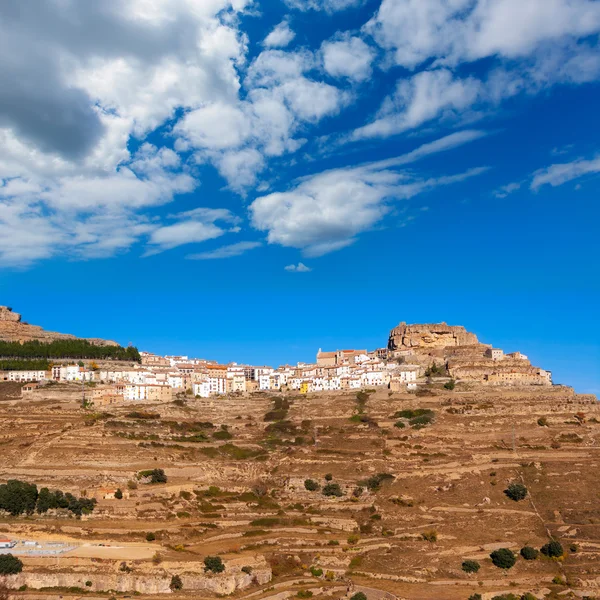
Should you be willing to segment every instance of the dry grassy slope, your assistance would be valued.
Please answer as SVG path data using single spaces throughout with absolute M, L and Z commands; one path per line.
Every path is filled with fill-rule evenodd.
M 77 387 L 64 386 L 45 399 L 43 390 L 28 403 L 0 404 L 1 479 L 18 478 L 75 492 L 109 486 L 125 488 L 139 469 L 164 468 L 170 481 L 164 486 L 139 486 L 126 500 L 101 500 L 92 518 L 79 521 L 65 518 L 3 519 L 1 528 L 4 532 L 126 542 L 143 542 L 147 531 L 157 532 L 157 548 L 167 562 L 183 572 L 198 570 L 198 561 L 208 554 L 221 554 L 231 570 L 266 555 L 273 567 L 274 582 L 237 591 L 236 595 L 270 598 L 312 588 L 315 597 L 329 592 L 341 598 L 350 585 L 365 587 L 370 600 L 379 600 L 383 591 L 406 599 L 465 599 L 477 591 L 489 599 L 494 593 L 534 591 L 549 598 L 571 588 L 584 595 L 600 597 L 599 406 L 592 398 L 575 396 L 569 388 L 508 390 L 434 391 L 432 397 L 377 392 L 366 402 L 367 425 L 350 421 L 357 405 L 353 394 L 318 395 L 293 398 L 287 417 L 298 431 L 276 435 L 265 433 L 264 415 L 274 406 L 270 396 L 189 401 L 187 405 L 144 406 L 142 410 L 158 412 L 161 418 L 142 420 L 125 416 L 132 408 L 109 408 L 109 415 L 79 409 Z M 566 549 L 575 544 L 562 561 L 519 561 L 507 574 L 494 567 L 487 556 L 496 547 L 540 546 L 556 535 Z M 52 559 L 26 559 L 26 571 L 87 569 L 91 580 L 120 561 L 93 563 L 88 559 L 64 557 L 57 568 Z M 400 409 L 428 408 L 435 412 L 435 422 L 422 430 L 396 428 L 391 415 Z M 303 488 L 307 477 L 323 483 L 328 472 L 347 494 L 333 499 Z M 352 493 L 359 482 L 377 473 L 390 473 L 395 479 L 355 499 Z M 526 483 L 531 497 L 515 504 L 502 491 L 514 480 Z M 317 565 L 334 576 L 332 582 L 305 575 L 309 565 Z M 465 557 L 481 562 L 478 575 L 466 575 L 460 568 Z M 228 442 L 211 437 L 224 424 L 233 436 Z M 135 563 L 139 573 L 154 569 L 148 560 Z M 572 588 L 551 584 L 555 575 L 566 578 Z M 422 533 L 435 531 L 437 542 L 424 541 Z M 209 441 L 191 441 L 190 437 L 204 431 Z M 207 421 L 216 425 L 204 430 L 192 424 Z M 211 484 L 221 489 L 212 495 L 205 492 Z M 537 424 L 541 417 L 548 418 L 548 428 Z

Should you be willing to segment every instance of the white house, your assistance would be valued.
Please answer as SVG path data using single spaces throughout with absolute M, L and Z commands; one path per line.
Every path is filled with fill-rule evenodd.
M 210 383 L 208 379 L 197 382 L 193 384 L 193 390 L 194 396 L 198 396 L 204 398 L 209 397 L 211 392 Z
M 17 370 L 15 371 L 7 371 L 8 381 L 19 382 L 23 382 L 40 381 L 46 378 L 46 370 Z

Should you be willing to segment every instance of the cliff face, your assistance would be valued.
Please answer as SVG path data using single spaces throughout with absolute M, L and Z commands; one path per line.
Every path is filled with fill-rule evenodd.
M 473 346 L 479 343 L 476 335 L 467 331 L 463 326 L 450 326 L 443 322 L 435 324 L 419 324 L 407 325 L 404 321 L 390 332 L 388 343 L 388 349 L 392 351 L 411 349 L 419 349 L 428 350 L 437 348 L 441 348 L 463 346 Z
M 4 306 L 0 306 L 0 341 L 15 342 L 19 342 L 38 341 L 44 343 L 48 343 L 55 340 L 68 339 L 78 339 L 76 336 L 54 332 L 46 331 L 41 327 L 22 322 L 20 314 L 13 312 L 11 308 Z M 84 338 L 92 344 L 102 346 L 117 346 L 118 344 L 113 341 L 94 338 Z

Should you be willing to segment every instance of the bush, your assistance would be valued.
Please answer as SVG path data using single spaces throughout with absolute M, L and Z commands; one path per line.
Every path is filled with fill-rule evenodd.
M 181 578 L 177 575 L 173 575 L 171 579 L 170 586 L 169 586 L 172 591 L 177 591 L 182 589 L 183 588 L 183 584 Z
M 322 494 L 325 496 L 329 496 L 340 497 L 344 495 L 338 483 L 329 483 L 323 487 Z
M 305 489 L 309 491 L 318 491 L 320 488 L 320 484 L 315 481 L 311 479 L 306 479 L 304 483 Z
M 537 424 L 542 427 L 547 427 L 548 425 L 548 421 L 547 417 L 541 417 L 537 420 Z
M 480 565 L 477 561 L 473 560 L 464 560 L 461 567 L 464 572 L 469 573 L 477 573 L 480 569 Z
M 214 432 L 212 436 L 214 439 L 221 440 L 228 440 L 232 439 L 232 435 L 229 431 L 225 430 L 221 430 Z
M 21 572 L 23 567 L 22 561 L 18 558 L 9 553 L 10 554 L 0 554 L 0 575 L 8 575 L 17 574 Z
M 138 474 L 139 478 L 145 477 L 149 477 L 152 484 L 165 483 L 167 482 L 167 477 L 163 469 L 153 469 L 151 470 L 140 471 Z
M 530 561 L 532 560 L 536 560 L 539 554 L 538 550 L 534 548 L 529 546 L 526 546 L 521 549 L 520 553 L 522 557 L 526 560 Z
M 387 473 L 380 473 L 370 477 L 369 479 L 359 482 L 361 486 L 365 486 L 371 491 L 375 491 L 379 490 L 382 484 L 386 481 L 392 481 L 396 478 L 392 475 Z
M 555 558 L 559 557 L 563 555 L 563 548 L 561 544 L 557 541 L 554 540 L 544 545 L 541 549 L 540 548 L 541 553 L 548 557 Z
M 207 556 L 204 560 L 205 569 L 204 567 L 205 572 L 221 573 L 225 570 L 225 566 L 221 558 L 217 556 Z
M 333 480 L 333 475 L 331 473 L 327 473 L 326 475 L 325 473 L 324 479 L 329 482 Z
M 92 581 L 89 580 L 85 582 L 85 586 L 87 587 L 91 587 L 93 585 Z
M 119 488 L 118 488 L 115 493 L 115 498 L 120 500 L 121 499 L 123 498 L 123 493 L 121 489 Z
M 313 592 L 309 590 L 299 590 L 297 593 L 297 597 L 307 599 L 305 598 L 310 598 L 313 596 Z
M 402 421 L 398 421 L 393 425 L 396 427 L 401 429 L 406 427 L 405 423 Z
M 517 483 L 511 483 L 508 487 L 504 492 L 507 497 L 514 501 L 520 501 L 526 498 L 528 492 L 527 488 L 523 484 Z
M 146 534 L 146 541 L 151 542 L 156 540 L 156 536 L 153 532 L 149 532 L 147 533 Z
M 482 600 L 482 598 L 481 594 L 475 593 L 475 594 L 470 595 L 468 600 Z
M 313 575 L 315 577 L 320 577 L 323 575 L 323 571 L 322 569 L 318 567 L 312 566 L 309 570 L 312 576 Z
M 367 600 L 367 596 L 363 593 L 362 592 L 358 592 L 352 596 L 350 600 Z
M 415 417 L 409 420 L 409 424 L 414 428 L 419 429 L 423 428 L 433 423 L 434 418 L 432 413 L 432 415 L 423 415 Z
M 492 562 L 496 567 L 504 569 L 510 569 L 515 565 L 516 561 L 516 557 L 514 553 L 510 550 L 506 548 L 502 548 L 492 552 L 490 555 Z
M 454 390 L 455 388 L 455 381 L 453 380 L 451 380 L 445 384 L 444 387 L 445 389 L 450 390 Z
M 437 541 L 437 531 L 433 530 L 431 530 L 421 533 L 421 536 L 423 540 L 433 543 Z
M 240 571 L 246 574 L 251 575 L 253 571 L 253 568 L 250 566 L 243 566 Z

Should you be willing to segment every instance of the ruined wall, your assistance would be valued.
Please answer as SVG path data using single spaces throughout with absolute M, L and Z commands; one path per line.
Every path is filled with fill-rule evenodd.
M 479 343 L 476 335 L 467 331 L 463 326 L 450 326 L 443 322 L 436 324 L 419 324 L 407 325 L 404 321 L 398 326 L 391 330 L 388 342 L 388 349 L 392 351 L 407 349 L 420 349 L 425 350 L 430 349 L 471 345 L 476 345 Z

